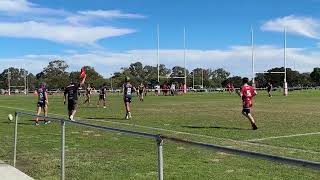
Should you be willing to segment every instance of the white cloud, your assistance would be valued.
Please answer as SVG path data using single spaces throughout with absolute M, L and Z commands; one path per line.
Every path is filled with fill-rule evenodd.
M 12 65 L 23 67 L 30 69 L 33 73 L 40 72 L 52 59 L 65 59 L 70 66 L 70 71 L 78 70 L 84 65 L 89 65 L 95 67 L 98 72 L 107 77 L 112 73 L 120 70 L 121 67 L 128 67 L 132 63 L 138 61 L 142 62 L 145 65 L 151 65 L 155 66 L 157 61 L 157 49 L 141 50 L 137 49 L 117 53 L 115 52 L 100 52 L 78 53 L 67 53 L 63 55 L 29 55 L 8 60 L 4 59 L 0 59 L 1 64 L 0 68 L 5 68 Z M 234 46 L 225 50 L 218 49 L 208 50 L 201 50 L 193 49 L 187 50 L 186 55 L 187 68 L 190 70 L 197 67 L 209 68 L 213 68 L 213 69 L 221 67 L 226 69 L 234 75 L 251 76 L 251 51 L 249 46 Z M 283 49 L 275 46 L 266 45 L 256 46 L 255 56 L 256 54 L 256 71 L 264 71 L 274 67 L 283 67 Z M 314 51 L 310 51 L 306 49 L 292 48 L 288 48 L 287 67 L 293 67 L 294 63 L 299 71 L 303 72 L 312 71 L 312 68 L 319 66 L 320 53 Z M 166 65 L 169 69 L 176 65 L 183 66 L 183 49 L 176 49 L 172 50 L 164 49 L 160 49 L 160 63 Z
M 306 17 L 290 15 L 291 16 L 287 16 L 270 20 L 264 23 L 261 27 L 262 31 L 266 31 L 283 32 L 285 27 L 287 30 L 287 32 L 307 37 L 316 39 L 320 39 L 320 20 L 310 17 Z
M 1 0 L 0 3 L 0 12 L 5 13 L 12 16 L 17 14 L 21 14 L 24 16 L 27 14 L 41 14 L 54 15 L 58 15 L 62 16 L 63 15 L 68 15 L 69 13 L 63 10 L 58 9 L 46 8 L 41 7 L 36 4 L 30 2 L 26 0 Z
M 144 16 L 137 14 L 124 13 L 124 12 L 117 10 L 102 10 L 92 11 L 94 10 L 80 11 L 75 13 L 62 10 L 42 7 L 39 5 L 26 0 L 0 0 L 0 14 L 7 16 L 6 21 L 0 22 L 0 36 L 4 37 L 29 38 L 42 39 L 62 43 L 71 43 L 75 44 L 96 46 L 96 42 L 102 39 L 124 35 L 136 32 L 136 30 L 127 28 L 114 27 L 110 25 L 102 25 L 106 23 L 102 23 L 98 26 L 94 23 L 97 18 L 125 18 L 129 19 L 136 18 L 143 18 Z
M 116 19 L 138 19 L 145 18 L 145 16 L 139 14 L 125 13 L 119 10 L 90 10 L 86 11 L 78 11 L 77 14 L 72 15 L 67 17 L 66 20 L 67 21 L 73 24 L 80 24 L 92 21 L 96 19 L 109 19 L 107 20 Z
M 64 43 L 72 43 L 89 44 L 93 44 L 100 39 L 128 34 L 135 31 L 131 29 L 124 29 L 112 27 L 100 26 L 95 27 L 83 26 L 61 25 L 41 23 L 32 21 L 27 22 L 17 23 L 10 23 L 0 22 L 0 36 L 12 37 L 35 38 Z
M 87 11 L 79 11 L 78 13 L 82 15 L 88 16 L 92 16 L 106 18 L 121 18 L 132 19 L 141 18 L 145 18 L 145 16 L 138 14 L 126 13 L 122 12 L 119 10 L 91 10 Z

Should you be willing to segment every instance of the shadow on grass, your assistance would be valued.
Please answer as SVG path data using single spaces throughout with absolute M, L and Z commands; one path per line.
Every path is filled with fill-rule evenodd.
M 108 121 L 113 120 L 126 120 L 124 118 L 114 117 L 89 117 L 85 119 L 92 120 L 104 120 Z
M 31 123 L 19 122 L 18 121 L 18 125 L 29 125 L 33 126 L 35 125 Z M 5 124 L 10 124 L 10 123 L 14 124 L 14 122 L 1 122 Z
M 185 128 L 200 129 L 218 129 L 233 130 L 252 130 L 250 129 L 241 128 L 229 127 L 213 126 L 181 126 Z

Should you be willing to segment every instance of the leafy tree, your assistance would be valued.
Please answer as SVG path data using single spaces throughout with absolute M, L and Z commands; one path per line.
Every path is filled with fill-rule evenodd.
M 238 76 L 232 76 L 234 77 L 230 77 L 223 81 L 222 84 L 223 87 L 227 87 L 226 86 L 229 82 L 233 84 L 235 88 L 236 87 L 239 87 L 237 88 L 241 87 L 242 83 L 242 77 Z
M 319 67 L 315 67 L 317 68 L 314 68 L 310 75 L 311 79 L 315 84 L 315 85 L 319 86 L 320 84 L 320 68 Z
M 224 85 L 222 84 L 230 75 L 231 74 L 222 68 L 219 68 L 211 72 L 210 77 L 211 75 L 212 81 L 212 86 L 217 87 L 221 87 L 221 84 L 224 88 Z
M 69 73 L 65 70 L 69 67 L 65 61 L 61 60 L 56 60 L 49 62 L 49 65 L 43 69 L 44 70 L 35 76 L 41 81 L 46 82 L 48 87 L 51 89 L 56 89 L 65 87 L 69 82 Z

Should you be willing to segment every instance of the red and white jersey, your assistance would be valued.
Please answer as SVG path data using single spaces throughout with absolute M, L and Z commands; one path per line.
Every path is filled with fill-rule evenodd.
M 241 88 L 241 90 L 240 94 L 242 98 L 243 102 L 243 106 L 246 107 L 252 107 L 252 101 L 253 97 L 257 94 L 256 90 L 251 86 L 247 85 L 243 85 Z

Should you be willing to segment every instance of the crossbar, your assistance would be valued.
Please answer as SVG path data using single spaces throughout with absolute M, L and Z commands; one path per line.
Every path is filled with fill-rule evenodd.
M 275 71 L 271 72 L 267 72 L 263 71 L 265 72 L 256 72 L 254 73 L 261 74 L 284 74 L 287 73 L 282 71 L 278 72 L 273 72 Z

